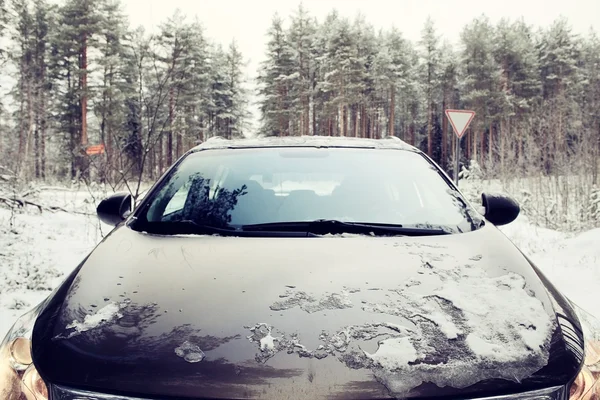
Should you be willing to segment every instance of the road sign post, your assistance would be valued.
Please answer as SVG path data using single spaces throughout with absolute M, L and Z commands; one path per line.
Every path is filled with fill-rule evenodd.
M 456 136 L 455 149 L 455 170 L 454 177 L 456 186 L 458 186 L 459 167 L 460 155 L 460 142 L 463 136 L 475 115 L 475 112 L 470 110 L 460 110 L 446 109 L 445 113 L 452 126 Z

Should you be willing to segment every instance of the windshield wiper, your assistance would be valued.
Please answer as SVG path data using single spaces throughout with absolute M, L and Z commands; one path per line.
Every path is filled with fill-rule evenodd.
M 338 220 L 318 219 L 320 220 L 308 221 L 280 222 L 246 225 L 241 225 L 242 231 L 269 231 L 306 232 L 320 235 L 331 234 L 340 234 L 344 233 L 373 235 L 378 236 L 419 236 L 442 235 L 451 233 L 447 229 L 439 228 L 421 228 L 407 227 L 397 224 L 367 223 L 351 222 L 343 222 Z
M 232 227 L 227 226 L 225 227 L 219 227 L 198 223 L 191 220 L 184 220 L 180 221 L 172 221 L 150 222 L 144 223 L 140 230 L 153 234 L 168 235 L 184 234 L 193 235 L 211 235 L 215 234 L 220 235 L 232 235 L 236 233 L 236 230 Z

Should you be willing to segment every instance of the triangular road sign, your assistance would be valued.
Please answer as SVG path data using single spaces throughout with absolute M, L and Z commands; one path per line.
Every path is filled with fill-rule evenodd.
M 446 115 L 450 122 L 453 128 L 455 133 L 459 139 L 463 136 L 468 127 L 475 115 L 475 112 L 470 110 L 459 110 L 447 109 L 445 111 Z

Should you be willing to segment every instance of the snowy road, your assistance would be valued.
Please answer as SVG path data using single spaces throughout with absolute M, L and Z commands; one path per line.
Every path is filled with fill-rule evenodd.
M 93 215 L 71 214 L 63 212 L 45 212 L 41 214 L 33 208 L 26 214 L 12 215 L 9 210 L 0 207 L 0 337 L 3 337 L 16 318 L 43 299 L 93 248 L 102 238 L 98 221 Z M 525 217 L 520 217 L 516 221 L 502 229 L 544 272 L 557 287 L 590 313 L 597 315 L 598 294 L 600 290 L 600 267 L 598 263 L 600 256 L 600 228 L 572 237 L 563 233 L 535 227 L 528 223 Z M 60 202 L 71 210 L 93 212 L 93 206 L 85 201 L 86 193 L 69 193 L 51 192 L 46 194 L 45 202 Z M 101 229 L 106 234 L 109 228 L 102 224 Z M 11 229 L 10 220 L 14 223 Z

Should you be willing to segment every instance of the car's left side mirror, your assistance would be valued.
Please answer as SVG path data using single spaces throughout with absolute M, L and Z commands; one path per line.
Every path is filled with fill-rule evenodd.
M 96 210 L 97 215 L 100 220 L 108 225 L 115 226 L 124 220 L 128 216 L 132 209 L 133 205 L 133 196 L 129 193 L 123 192 L 121 193 L 116 193 L 106 198 L 100 202 Z
M 514 221 L 518 216 L 520 212 L 520 207 L 517 201 L 509 196 L 500 194 L 482 193 L 482 204 L 485 210 L 484 215 L 488 221 L 497 226 L 505 225 Z

